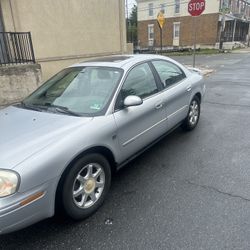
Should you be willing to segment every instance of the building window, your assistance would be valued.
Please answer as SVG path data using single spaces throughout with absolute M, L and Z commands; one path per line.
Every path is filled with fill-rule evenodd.
M 179 39 L 180 35 L 180 23 L 174 23 L 173 32 L 173 38 L 175 39 Z
M 166 8 L 166 4 L 160 4 L 160 11 L 164 14 L 165 14 Z
M 148 27 L 148 40 L 150 41 L 154 40 L 154 24 L 149 24 Z
M 148 9 L 149 13 L 148 11 L 150 17 L 152 17 L 154 14 L 153 7 L 153 3 L 149 3 L 148 5 Z
M 180 0 L 175 0 L 175 12 L 176 14 L 180 13 Z

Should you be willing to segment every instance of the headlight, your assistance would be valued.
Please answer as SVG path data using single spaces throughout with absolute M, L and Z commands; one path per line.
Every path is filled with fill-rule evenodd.
M 7 170 L 0 170 L 0 198 L 3 197 L 10 195 L 16 192 L 19 184 L 19 178 L 18 174 L 13 171 Z

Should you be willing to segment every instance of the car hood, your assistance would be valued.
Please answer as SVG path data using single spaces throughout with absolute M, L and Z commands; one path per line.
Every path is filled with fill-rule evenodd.
M 38 152 L 52 143 L 57 141 L 65 135 L 71 132 L 92 120 L 92 118 L 83 117 L 79 117 L 43 112 L 33 111 L 11 106 L 0 111 L 0 168 L 11 169 L 32 155 Z

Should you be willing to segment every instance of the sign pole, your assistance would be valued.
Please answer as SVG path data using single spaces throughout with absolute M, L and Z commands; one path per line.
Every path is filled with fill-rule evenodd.
M 189 14 L 193 17 L 193 66 L 195 69 L 196 61 L 196 52 L 197 34 L 197 16 L 199 16 L 204 12 L 206 5 L 206 4 L 205 0 L 190 0 L 190 2 L 188 4 L 188 10 Z
M 161 53 L 162 55 L 162 42 L 163 38 L 162 35 L 162 28 L 160 26 L 160 41 Z
M 193 68 L 195 68 L 196 64 L 196 49 L 197 33 L 196 27 L 197 25 L 197 20 L 196 22 L 197 17 L 195 16 L 193 16 L 193 25 L 194 29 L 193 36 Z
M 162 55 L 162 43 L 163 41 L 162 30 L 165 23 L 165 19 L 164 14 L 160 11 L 157 16 L 157 20 L 159 25 L 160 31 L 160 52 Z

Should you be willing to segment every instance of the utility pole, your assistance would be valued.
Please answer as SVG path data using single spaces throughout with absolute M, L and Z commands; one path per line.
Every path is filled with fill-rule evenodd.
M 129 42 L 129 36 L 130 38 L 129 33 L 129 15 L 128 4 L 128 0 L 126 0 L 126 13 L 127 19 L 126 26 L 127 30 L 126 28 L 127 32 L 127 42 Z
M 227 5 L 226 7 L 224 0 L 222 0 L 220 1 L 220 5 L 221 7 L 220 12 L 222 12 L 222 16 L 221 21 L 220 28 L 219 45 L 219 51 L 222 51 L 223 49 L 223 45 L 225 33 L 224 33 L 226 21 L 225 18 L 226 20 L 226 13 L 230 12 L 229 11 L 229 6 Z
M 219 51 L 222 51 L 223 49 L 224 36 L 225 22 L 225 13 L 223 9 L 223 12 L 220 26 L 220 30 L 219 45 Z

